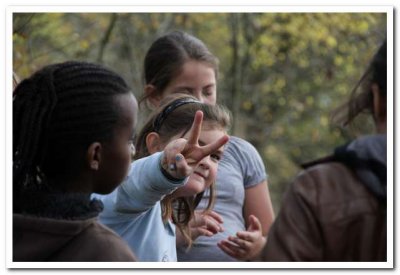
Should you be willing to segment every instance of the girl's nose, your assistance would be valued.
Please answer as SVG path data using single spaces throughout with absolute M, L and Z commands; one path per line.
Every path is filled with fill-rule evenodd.
M 200 162 L 200 166 L 204 169 L 209 169 L 210 167 L 210 163 L 211 159 L 209 154 L 208 156 L 204 157 Z

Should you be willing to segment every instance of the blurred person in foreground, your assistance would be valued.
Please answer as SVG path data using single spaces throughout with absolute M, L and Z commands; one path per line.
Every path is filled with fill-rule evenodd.
M 344 105 L 336 110 L 334 117 L 339 118 L 341 114 L 345 125 L 347 125 L 362 112 L 369 112 L 374 121 L 376 128 L 376 134 L 361 136 L 345 145 L 336 148 L 332 155 L 309 163 L 302 166 L 305 170 L 300 173 L 289 187 L 284 197 L 281 210 L 269 233 L 268 240 L 262 255 L 263 261 L 387 261 L 387 217 L 386 213 L 387 181 L 387 148 L 386 125 L 387 111 L 386 107 L 387 93 L 387 49 L 385 40 L 371 61 L 369 66 L 353 91 L 350 100 Z

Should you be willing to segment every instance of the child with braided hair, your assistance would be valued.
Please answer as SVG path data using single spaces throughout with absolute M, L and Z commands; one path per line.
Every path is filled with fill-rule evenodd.
M 137 102 L 124 80 L 117 74 L 102 66 L 89 63 L 71 61 L 47 66 L 21 82 L 16 88 L 13 95 L 13 261 L 135 261 L 135 256 L 126 244 L 112 231 L 97 222 L 97 217 L 102 208 L 102 202 L 90 198 L 92 192 L 103 194 L 111 193 L 122 181 L 126 175 L 131 162 L 133 142 L 137 113 Z

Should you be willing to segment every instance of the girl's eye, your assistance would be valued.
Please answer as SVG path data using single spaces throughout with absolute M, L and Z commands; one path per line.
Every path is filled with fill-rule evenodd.
M 212 96 L 214 92 L 214 88 L 213 87 L 209 87 L 203 90 L 203 95 L 209 97 L 207 96 Z
M 210 156 L 215 162 L 219 162 L 221 160 L 221 156 L 217 154 L 211 154 Z

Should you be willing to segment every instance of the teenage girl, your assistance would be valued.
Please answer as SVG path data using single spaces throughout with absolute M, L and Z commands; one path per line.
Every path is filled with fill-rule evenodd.
M 267 177 L 262 159 L 254 147 L 246 141 L 240 138 L 231 136 L 217 173 L 216 190 L 217 197 L 214 210 L 206 215 L 202 214 L 196 215 L 196 219 L 191 222 L 193 237 L 199 236 L 194 242 L 190 250 L 178 244 L 178 261 L 217 261 L 256 260 L 266 241 L 266 236 L 274 218 L 274 214 L 267 184 Z M 218 60 L 200 40 L 184 32 L 175 31 L 158 38 L 150 47 L 145 57 L 144 66 L 144 75 L 145 87 L 143 101 L 147 102 L 149 106 L 158 106 L 165 96 L 176 93 L 185 93 L 195 96 L 200 101 L 210 105 L 216 105 L 217 89 Z M 205 202 L 201 202 L 199 209 L 205 208 Z
M 177 261 L 176 248 L 175 225 L 190 246 L 191 232 L 187 226 L 193 216 L 195 207 L 201 199 L 203 192 L 212 186 L 215 180 L 218 163 L 222 156 L 224 144 L 229 140 L 225 130 L 229 124 L 229 113 L 219 106 L 210 106 L 202 103 L 193 97 L 185 95 L 174 95 L 167 98 L 151 116 L 139 134 L 136 144 L 137 154 L 126 179 L 112 194 L 102 197 L 105 209 L 100 216 L 100 221 L 114 230 L 127 242 L 140 261 Z M 208 203 L 208 210 L 212 207 L 213 199 Z
M 101 66 L 89 63 L 77 62 L 67 62 L 47 66 L 21 82 L 16 88 L 13 95 L 13 261 L 134 261 L 135 257 L 123 240 L 113 232 L 97 222 L 97 217 L 102 208 L 101 202 L 89 199 L 92 192 L 103 194 L 111 193 L 127 174 L 131 159 L 132 137 L 134 133 L 137 114 L 137 103 L 125 82 L 119 75 Z

